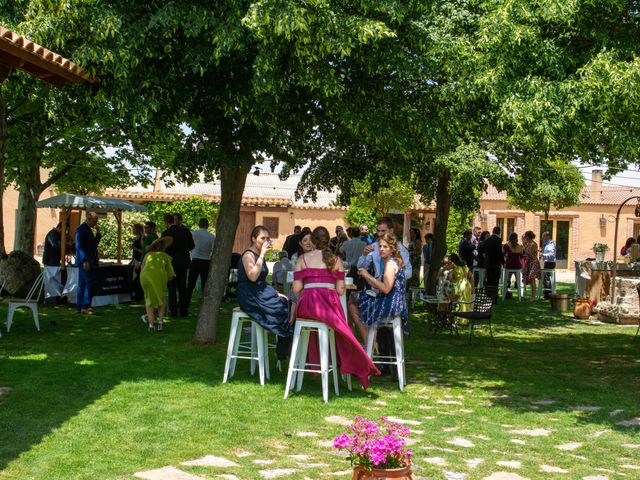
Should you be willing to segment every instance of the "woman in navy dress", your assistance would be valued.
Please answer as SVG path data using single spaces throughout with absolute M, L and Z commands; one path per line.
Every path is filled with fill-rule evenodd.
M 240 308 L 254 321 L 272 333 L 278 336 L 276 351 L 278 359 L 283 360 L 288 357 L 293 330 L 289 321 L 289 302 L 286 296 L 279 293 L 267 282 L 268 270 L 265 259 L 266 252 L 272 249 L 272 243 L 270 239 L 268 230 L 262 226 L 255 226 L 251 234 L 251 245 L 243 254 L 238 263 L 238 299 Z

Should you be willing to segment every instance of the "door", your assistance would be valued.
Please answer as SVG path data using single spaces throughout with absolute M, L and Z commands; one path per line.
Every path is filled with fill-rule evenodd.
M 548 231 L 556 245 L 556 269 L 568 269 L 569 263 L 570 228 L 570 221 L 566 220 L 540 220 L 540 233 Z
M 255 225 L 256 216 L 256 212 L 249 212 L 241 211 L 239 222 L 236 232 L 233 249 L 233 252 L 241 253 L 250 246 L 251 242 L 250 235 L 251 237 L 251 232 Z

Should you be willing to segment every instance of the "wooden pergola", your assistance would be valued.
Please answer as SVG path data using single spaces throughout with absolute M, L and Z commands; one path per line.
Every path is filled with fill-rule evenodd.
M 80 211 L 93 211 L 97 213 L 113 213 L 116 219 L 118 227 L 117 246 L 117 263 L 120 264 L 122 259 L 122 211 L 136 211 L 143 212 L 147 210 L 143 205 L 123 200 L 108 198 L 69 194 L 65 193 L 37 202 L 36 204 L 38 208 L 61 208 L 60 218 L 63 240 L 61 243 L 61 268 L 64 270 L 66 266 L 65 258 L 66 254 L 66 225 L 71 211 L 75 210 Z
M 11 70 L 20 69 L 57 87 L 63 86 L 69 83 L 84 83 L 99 84 L 100 78 L 89 75 L 86 71 L 70 60 L 0 25 L 0 84 L 6 79 Z

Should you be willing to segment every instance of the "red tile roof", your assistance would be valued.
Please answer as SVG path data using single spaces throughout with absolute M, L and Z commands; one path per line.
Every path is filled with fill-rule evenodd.
M 580 197 L 581 204 L 602 205 L 618 205 L 631 196 L 640 195 L 640 188 L 628 186 L 601 185 L 602 192 L 599 197 L 591 195 L 591 186 L 588 185 L 584 187 Z M 481 200 L 507 201 L 507 196 L 506 192 L 497 190 L 495 186 L 489 184 L 486 192 L 481 195 Z
M 57 86 L 61 86 L 71 82 L 78 83 L 88 82 L 93 83 L 100 83 L 100 78 L 89 75 L 86 71 L 70 60 L 10 30 L 0 26 L 0 66 L 10 69 L 19 68 L 38 78 Z M 0 81 L 4 79 L 0 67 Z

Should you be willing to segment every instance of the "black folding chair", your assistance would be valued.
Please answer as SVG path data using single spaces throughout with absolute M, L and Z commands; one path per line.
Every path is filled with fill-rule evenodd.
M 473 310 L 468 312 L 453 312 L 454 316 L 468 320 L 469 328 L 469 343 L 471 343 L 474 329 L 487 325 L 489 329 L 493 345 L 495 345 L 492 329 L 492 308 L 498 292 L 496 287 L 488 286 L 483 289 L 476 290 L 474 301 L 465 303 L 473 305 Z

